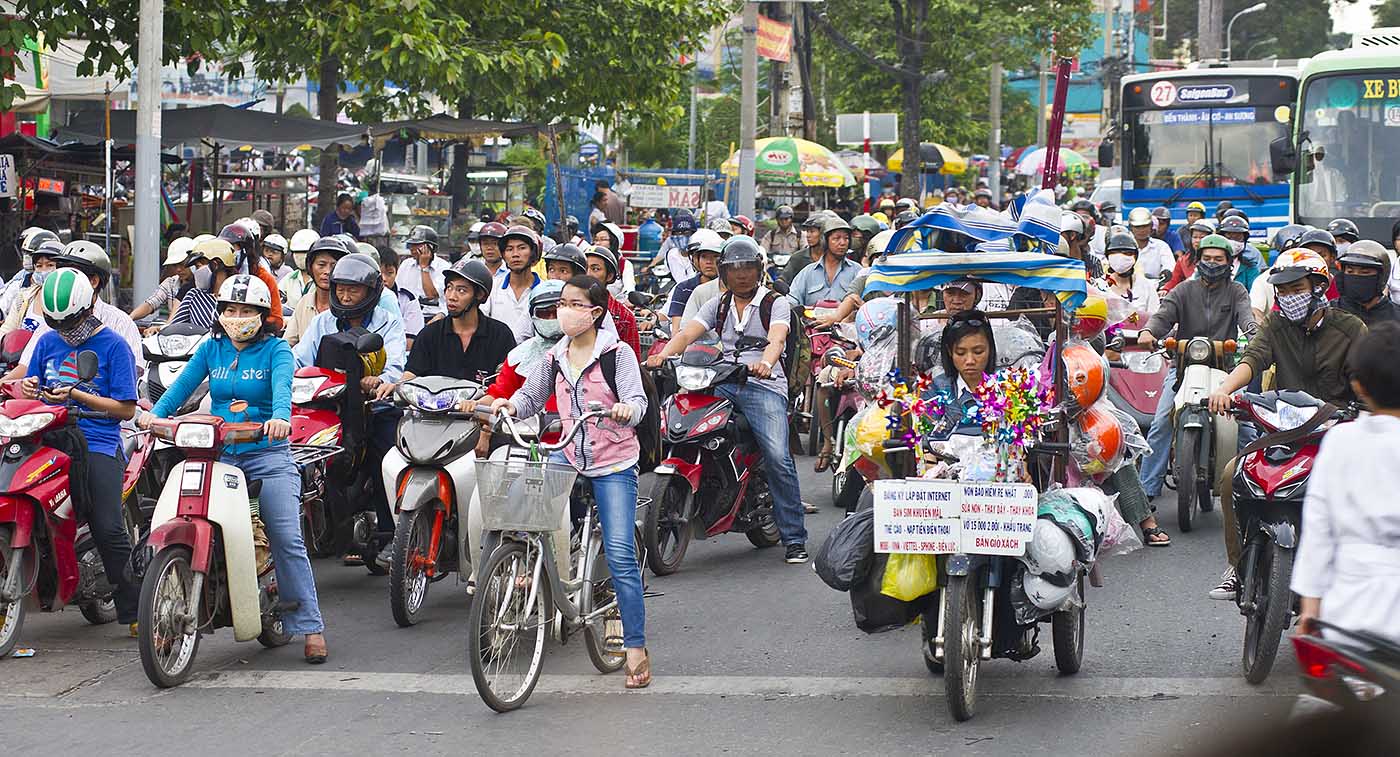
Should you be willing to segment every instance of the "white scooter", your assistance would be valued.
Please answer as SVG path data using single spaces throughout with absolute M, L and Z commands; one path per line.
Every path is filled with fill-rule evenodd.
M 142 341 L 143 352 L 147 365 L 141 395 L 153 404 L 159 400 L 174 382 L 199 347 L 210 338 L 209 329 L 185 322 L 165 325 L 159 333 L 144 337 Z M 176 411 L 177 415 L 195 412 L 208 413 L 210 408 L 207 380 L 190 395 L 189 399 Z
M 1167 352 L 1176 354 L 1177 389 L 1174 402 L 1174 471 L 1178 501 L 1178 523 L 1183 532 L 1192 531 L 1196 512 L 1212 510 L 1213 504 L 1213 486 L 1218 479 L 1222 468 L 1237 452 L 1238 424 L 1232 416 L 1220 416 L 1209 411 L 1208 402 L 1211 393 L 1220 386 L 1232 366 L 1237 347 L 1235 340 L 1214 341 L 1204 336 L 1180 340 L 1170 337 L 1163 342 Z

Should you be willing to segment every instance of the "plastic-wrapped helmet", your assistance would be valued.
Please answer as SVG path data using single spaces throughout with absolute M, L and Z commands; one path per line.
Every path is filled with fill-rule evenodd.
M 493 238 L 499 240 L 504 237 L 507 232 L 507 227 L 499 222 L 491 221 L 483 224 L 479 231 L 478 235 L 479 239 Z
M 752 236 L 755 228 L 754 222 L 747 215 L 737 215 L 730 218 L 729 221 L 732 225 L 739 227 L 737 233 L 745 235 Z
M 1248 219 L 1240 215 L 1228 215 L 1220 220 L 1216 233 L 1222 235 L 1228 233 L 1239 233 L 1248 234 L 1250 230 L 1250 225 Z
M 672 234 L 683 236 L 691 235 L 697 231 L 697 223 L 692 213 L 687 210 L 683 209 L 677 211 L 675 215 L 671 217 L 671 230 Z
M 29 227 L 22 232 L 20 247 L 23 254 L 31 254 L 38 249 L 40 245 L 47 241 L 61 242 L 60 238 L 52 231 L 38 227 Z
M 882 231 L 879 221 L 872 216 L 867 214 L 861 214 L 852 218 L 849 225 L 855 230 L 860 232 L 868 241 Z
M 620 251 L 623 238 L 623 233 L 620 227 L 610 222 L 602 222 L 593 226 L 591 232 L 595 238 L 600 230 L 606 232 L 609 236 L 610 240 L 608 245 L 615 255 Z
M 857 341 L 863 349 L 868 349 L 870 345 L 884 338 L 897 329 L 898 319 L 898 301 L 891 297 L 879 297 L 864 303 L 857 312 L 854 319 Z
M 1130 252 L 1136 255 L 1139 251 L 1135 238 L 1129 232 L 1116 232 L 1109 235 L 1106 241 L 1105 249 L 1105 253 L 1112 252 Z
M 1279 228 L 1274 234 L 1270 241 L 1270 245 L 1274 250 L 1279 251 L 1290 249 L 1296 245 L 1298 239 L 1309 227 L 1298 224 L 1288 224 Z
M 196 243 L 190 255 L 195 258 L 203 258 L 212 262 L 219 261 L 225 269 L 232 270 L 236 264 L 236 254 L 231 244 L 226 240 L 215 238 L 210 238 Z
M 383 288 L 383 280 L 379 265 L 368 256 L 361 253 L 353 253 L 345 256 L 337 261 L 330 277 L 330 308 L 337 319 L 360 319 L 368 316 L 377 305 Z M 342 305 L 336 295 L 337 286 L 358 285 L 366 287 L 368 291 L 366 297 L 354 305 L 348 306 Z
M 702 252 L 720 253 L 723 248 L 725 241 L 719 234 L 707 228 L 697 230 L 690 235 L 687 247 L 687 253 L 692 256 Z
M 1128 226 L 1150 226 L 1153 222 L 1152 214 L 1149 209 L 1145 207 L 1138 207 L 1131 210 L 1128 217 Z
M 1355 223 L 1349 219 L 1345 218 L 1337 218 L 1327 224 L 1326 229 L 1336 239 L 1344 239 L 1350 242 L 1355 242 L 1360 239 L 1360 234 L 1359 229 Z
M 1207 249 L 1219 249 L 1225 252 L 1228 258 L 1233 259 L 1236 255 L 1234 243 L 1229 239 L 1218 234 L 1210 234 L 1202 239 L 1197 247 L 1198 252 Z
M 471 259 L 463 258 L 444 271 L 444 279 L 449 277 L 460 278 L 480 289 L 477 299 L 478 305 L 489 296 L 493 286 L 494 278 L 483 262 L 477 259 Z
M 1041 610 L 1050 611 L 1060 608 L 1071 596 L 1073 592 L 1074 582 L 1069 582 L 1066 586 L 1061 586 L 1043 577 L 1028 572 L 1023 581 L 1023 587 L 1031 603 Z
M 420 244 L 426 244 L 435 253 L 439 246 L 439 238 L 437 232 L 432 227 L 425 225 L 417 225 L 412 228 L 409 236 L 405 241 L 405 245 L 409 247 Z
M 226 278 L 220 287 L 217 297 L 217 301 L 220 311 L 224 305 L 233 304 L 246 304 L 270 312 L 272 305 L 271 295 L 266 285 L 259 277 L 246 274 L 240 274 Z
M 1309 276 L 1317 277 L 1322 285 L 1326 285 L 1331 279 L 1331 273 L 1325 260 L 1319 254 L 1301 246 L 1281 252 L 1274 262 L 1273 267 L 1268 279 L 1269 283 L 1278 286 L 1294 282 Z
M 530 293 L 529 307 L 532 315 L 536 309 L 557 306 L 561 298 L 564 282 L 556 280 L 546 280 L 535 286 Z
M 537 209 L 532 207 L 526 207 L 522 213 L 523 217 L 531 221 L 534 225 L 537 233 L 542 232 L 547 224 L 546 219 L 543 213 Z
M 587 273 L 587 261 L 584 252 L 577 246 L 571 243 L 563 243 L 555 246 L 543 254 L 543 260 L 547 262 L 552 261 L 558 261 L 568 263 L 579 273 Z
M 93 287 L 87 277 L 77 270 L 69 269 L 61 269 L 52 273 L 45 279 L 41 289 L 43 318 L 53 330 L 67 329 L 77 325 L 93 308 L 96 297 Z
M 1073 573 L 1076 554 L 1074 543 L 1070 536 L 1051 519 L 1042 517 L 1037 519 L 1033 527 L 1031 540 L 1021 561 L 1025 564 L 1030 575 L 1051 576 L 1061 580 L 1069 578 Z
M 95 276 L 99 278 L 98 289 L 105 287 L 112 275 L 112 265 L 109 257 L 101 247 L 90 241 L 77 239 L 66 246 L 63 253 L 56 261 L 60 268 L 74 268 L 90 276 Z
M 529 262 L 532 266 L 539 261 L 541 253 L 541 244 L 539 236 L 532 228 L 522 225 L 513 225 L 505 230 L 505 233 L 501 235 L 501 244 L 503 253 L 507 241 L 513 238 L 525 241 L 531 248 Z
M 1327 248 L 1335 256 L 1337 248 L 1335 239 L 1331 233 L 1324 229 L 1318 229 L 1314 228 L 1304 232 L 1297 241 L 1297 247 L 1303 248 L 1309 245 L 1319 245 Z
M 613 251 L 607 247 L 595 244 L 588 247 L 583 250 L 583 254 L 585 257 L 595 256 L 603 260 L 606 272 L 611 276 L 617 276 L 619 272 L 618 258 Z
M 193 239 L 188 237 L 178 237 L 170 242 L 163 265 L 179 265 L 188 262 L 190 252 L 194 249 L 195 243 Z

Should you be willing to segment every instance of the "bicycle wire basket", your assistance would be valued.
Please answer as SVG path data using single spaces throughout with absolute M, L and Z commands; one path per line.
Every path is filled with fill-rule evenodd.
M 571 465 L 511 460 L 476 460 L 476 483 L 479 495 L 483 528 L 487 530 L 508 531 L 546 532 L 559 529 L 563 523 L 577 473 Z

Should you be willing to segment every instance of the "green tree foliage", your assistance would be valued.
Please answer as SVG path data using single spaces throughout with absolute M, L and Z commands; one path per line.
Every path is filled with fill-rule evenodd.
M 1385 0 L 1372 8 L 1376 28 L 1400 26 L 1400 0 Z
M 1264 11 L 1242 17 L 1235 25 L 1232 43 L 1232 57 L 1237 60 L 1288 59 L 1307 57 L 1332 47 L 1329 35 L 1331 25 L 1328 0 L 1267 0 L 1268 8 Z M 1153 42 L 1154 57 L 1170 59 L 1185 41 L 1195 58 L 1194 42 L 1197 38 L 1198 20 L 1198 0 L 1164 0 L 1167 23 L 1166 39 Z M 1258 0 L 1225 0 L 1221 23 L 1222 35 L 1230 17 L 1253 4 Z M 1160 23 L 1162 10 L 1157 10 L 1155 22 Z M 1349 3 L 1355 0 L 1338 0 Z

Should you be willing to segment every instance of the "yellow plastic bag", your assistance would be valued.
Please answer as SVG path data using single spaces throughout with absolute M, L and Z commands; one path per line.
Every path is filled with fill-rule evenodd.
M 903 601 L 912 601 L 931 593 L 938 588 L 938 570 L 935 555 L 913 554 L 890 554 L 882 580 L 881 594 Z

